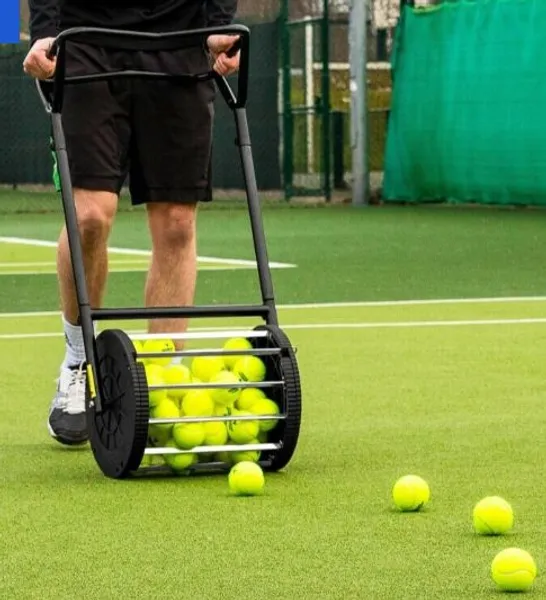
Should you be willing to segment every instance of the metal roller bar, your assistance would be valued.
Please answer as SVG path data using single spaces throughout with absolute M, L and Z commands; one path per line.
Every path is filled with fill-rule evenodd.
M 203 454 L 221 452 L 257 451 L 276 450 L 280 449 L 283 445 L 280 443 L 263 443 L 261 444 L 230 445 L 212 446 L 200 446 L 187 450 L 183 450 L 171 447 L 146 448 L 145 455 L 185 454 Z
M 143 332 L 129 335 L 132 340 L 151 340 L 155 339 L 162 340 L 168 339 L 175 340 L 190 340 L 213 339 L 226 339 L 234 337 L 253 338 L 261 338 L 268 337 L 268 332 L 265 330 L 250 330 L 214 329 L 212 330 L 193 331 L 187 332 L 151 334 Z
M 265 317 L 269 316 L 270 308 L 262 305 L 214 305 L 208 306 L 168 307 L 160 307 L 138 308 L 134 307 L 114 309 L 92 309 L 91 314 L 93 320 L 121 320 L 142 319 L 165 318 L 193 318 L 216 317 Z
M 287 414 L 279 414 L 275 415 L 240 415 L 228 416 L 194 417 L 159 418 L 149 418 L 149 424 L 166 424 L 189 423 L 221 422 L 242 421 L 261 421 L 276 420 L 278 421 L 287 419 Z
M 241 355 L 268 356 L 279 354 L 283 351 L 279 348 L 265 348 L 263 349 L 233 350 L 213 349 L 201 349 L 161 352 L 149 352 L 137 353 L 138 358 L 155 358 L 178 357 L 211 356 L 237 356 Z
M 284 381 L 242 382 L 235 383 L 204 383 L 174 384 L 154 385 L 148 386 L 149 391 L 163 390 L 204 389 L 233 389 L 256 388 L 266 388 L 271 387 L 284 386 Z

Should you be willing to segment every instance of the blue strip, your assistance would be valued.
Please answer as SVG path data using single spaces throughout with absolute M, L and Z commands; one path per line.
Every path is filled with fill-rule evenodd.
M 19 27 L 20 23 L 19 0 L 0 0 L 0 44 L 12 44 L 19 43 Z

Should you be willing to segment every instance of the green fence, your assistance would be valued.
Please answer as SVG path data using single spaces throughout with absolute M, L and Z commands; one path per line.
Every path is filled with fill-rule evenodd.
M 546 67 L 543 59 L 546 24 L 546 2 L 530 0 L 477 0 L 445 2 L 422 11 L 405 6 L 400 24 L 393 64 L 394 89 L 388 136 L 383 196 L 386 201 L 439 201 L 539 205 L 546 205 Z
M 22 63 L 27 47 L 6 47 L 0 51 L 0 136 L 2 140 L 0 147 L 0 184 L 16 185 L 29 184 L 47 184 L 51 182 L 51 164 L 48 146 L 48 121 L 41 105 L 33 82 L 22 74 Z M 281 171 L 279 161 L 278 84 L 278 23 L 252 24 L 251 29 L 252 48 L 250 69 L 251 83 L 249 94 L 248 115 L 253 143 L 257 178 L 260 189 L 281 189 Z M 243 189 L 243 181 L 236 147 L 234 141 L 236 136 L 232 116 L 220 97 L 216 105 L 213 171 L 214 187 L 225 189 Z

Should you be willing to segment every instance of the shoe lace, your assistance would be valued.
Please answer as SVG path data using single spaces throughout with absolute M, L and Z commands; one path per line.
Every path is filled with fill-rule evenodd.
M 70 414 L 78 414 L 85 410 L 86 375 L 84 369 L 84 364 L 82 363 L 78 369 L 71 370 L 70 377 L 67 386 L 67 391 L 64 404 L 66 412 Z

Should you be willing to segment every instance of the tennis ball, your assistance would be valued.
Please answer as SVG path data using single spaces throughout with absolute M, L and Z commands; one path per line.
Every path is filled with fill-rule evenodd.
M 219 405 L 215 405 L 214 411 L 214 415 L 212 416 L 227 416 L 231 413 L 230 407 L 226 406 Z
M 149 425 L 148 436 L 149 442 L 152 446 L 159 447 L 165 447 L 167 443 L 171 437 L 171 428 L 163 428 L 162 429 L 160 425 L 153 424 Z
M 236 464 L 242 462 L 258 462 L 260 455 L 260 451 L 256 450 L 244 450 L 244 446 L 242 446 L 242 449 L 231 453 L 231 463 Z M 258 439 L 248 441 L 248 445 L 252 444 L 256 444 L 260 443 Z
M 214 413 L 215 405 L 209 393 L 203 389 L 190 389 L 181 401 L 181 409 L 186 417 L 211 417 Z
M 493 580 L 503 591 L 512 592 L 523 592 L 530 589 L 537 575 L 537 568 L 533 557 L 527 552 L 518 548 L 507 548 L 496 555 L 491 566 L 491 575 Z
M 187 470 L 191 466 L 197 462 L 197 458 L 196 454 L 192 453 L 183 453 L 181 454 L 167 454 L 163 455 L 165 461 L 170 468 L 177 473 L 181 473 Z M 167 443 L 167 447 L 177 447 L 172 439 Z
M 150 454 L 145 454 L 141 462 L 141 466 L 143 467 L 160 466 L 165 464 L 164 457 L 160 455 Z
M 507 501 L 497 495 L 484 498 L 476 504 L 473 510 L 473 525 L 476 532 L 482 535 L 498 535 L 505 534 L 513 528 L 514 518 L 512 507 Z
M 233 368 L 233 372 L 242 380 L 248 382 L 260 382 L 264 380 L 266 375 L 266 368 L 264 362 L 256 356 L 249 355 L 241 358 L 236 362 Z
M 164 369 L 160 366 L 156 364 L 151 364 L 147 363 L 145 366 L 146 377 L 148 386 L 162 385 L 166 384 L 163 378 L 163 373 Z M 158 405 L 163 400 L 167 398 L 167 394 L 166 390 L 162 389 L 160 390 L 149 390 L 149 402 L 151 407 Z
M 192 382 L 191 372 L 190 372 L 189 368 L 181 364 L 173 364 L 164 369 L 163 376 L 165 383 L 171 385 L 188 384 Z M 171 389 L 166 392 L 171 398 L 180 399 L 184 397 L 188 391 L 187 389 Z
M 240 421 L 227 421 L 227 429 L 229 437 L 234 443 L 239 444 L 247 443 L 257 437 L 259 430 L 259 421 L 244 420 Z M 238 416 L 251 416 L 252 413 L 244 411 L 232 411 L 231 415 Z
M 228 481 L 230 489 L 234 494 L 241 496 L 253 496 L 264 493 L 265 480 L 263 472 L 260 466 L 253 462 L 245 461 L 237 464 L 231 469 L 228 477 Z
M 407 475 L 397 480 L 392 490 L 392 496 L 394 503 L 398 509 L 404 512 L 409 511 L 417 511 L 427 504 L 430 498 L 430 492 L 428 484 L 420 477 L 413 475 Z
M 203 444 L 205 437 L 205 432 L 203 424 L 199 423 L 178 423 L 173 427 L 172 434 L 173 439 L 176 446 L 181 449 L 190 449 Z
M 192 360 L 191 367 L 192 374 L 202 382 L 208 382 L 217 374 L 224 369 L 224 363 L 221 357 L 215 356 L 197 356 Z
M 228 350 L 232 351 L 239 350 L 248 350 L 252 349 L 252 345 L 248 339 L 239 337 L 240 338 L 232 338 L 227 340 L 223 347 L 224 350 Z M 229 369 L 233 369 L 234 366 L 237 361 L 245 355 L 226 355 L 224 359 L 225 366 Z
M 142 345 L 142 352 L 145 353 L 171 352 L 175 351 L 175 346 L 173 341 L 169 339 L 150 339 L 144 341 Z M 146 364 L 156 364 L 162 366 L 168 365 L 171 361 L 171 357 L 167 357 L 165 358 L 148 358 L 144 359 Z
M 224 452 L 219 452 L 214 455 L 215 460 L 219 462 L 224 463 L 228 465 L 233 465 L 232 454 L 231 452 L 223 451 Z
M 239 379 L 233 372 L 222 370 L 211 378 L 210 383 L 232 384 L 234 387 L 226 388 L 215 388 L 211 389 L 211 394 L 213 399 L 216 404 L 224 406 L 231 406 L 238 399 L 241 389 L 235 386 L 240 383 Z
M 260 399 L 253 403 L 249 410 L 250 414 L 261 415 L 278 415 L 280 411 L 278 405 L 273 401 L 267 398 Z M 258 421 L 260 431 L 267 432 L 275 428 L 278 422 L 279 421 L 272 419 L 274 420 L 262 420 Z
M 241 390 L 241 391 L 238 399 L 235 404 L 236 408 L 240 410 L 249 410 L 256 401 L 260 399 L 266 398 L 266 394 L 260 389 L 256 388 L 245 388 Z
M 158 404 L 152 408 L 151 413 L 152 418 L 159 418 L 164 419 L 179 418 L 180 416 L 180 412 L 178 407 L 176 403 L 172 400 L 166 397 Z M 173 424 L 153 424 L 158 428 L 169 431 L 173 426 Z
M 216 446 L 225 445 L 228 440 L 228 434 L 226 425 L 222 422 L 207 422 L 203 424 L 205 434 L 204 441 L 204 445 L 214 445 Z

